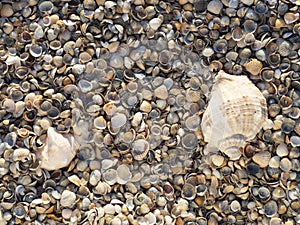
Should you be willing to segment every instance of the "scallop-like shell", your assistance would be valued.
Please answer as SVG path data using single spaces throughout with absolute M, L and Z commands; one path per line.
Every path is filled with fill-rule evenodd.
M 205 155 L 211 152 L 216 152 L 219 150 L 229 156 L 231 160 L 236 160 L 241 156 L 240 149 L 244 147 L 247 140 L 253 139 L 260 130 L 267 117 L 267 113 L 266 100 L 257 87 L 245 76 L 235 76 L 227 74 L 223 71 L 220 71 L 212 90 L 211 97 L 203 117 L 201 125 L 205 141 L 208 142 L 207 146 L 204 151 Z

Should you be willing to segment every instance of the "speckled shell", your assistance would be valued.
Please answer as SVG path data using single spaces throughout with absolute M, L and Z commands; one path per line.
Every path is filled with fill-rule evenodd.
M 253 139 L 260 130 L 267 117 L 267 112 L 266 101 L 264 97 L 257 87 L 245 76 L 236 76 L 227 74 L 223 71 L 220 71 L 216 77 L 216 81 L 212 89 L 211 96 L 206 110 L 203 116 L 201 126 L 204 136 L 204 140 L 208 143 L 204 151 L 204 154 L 220 151 L 226 154 L 230 159 L 235 160 L 241 156 L 240 148 L 244 147 L 247 141 Z

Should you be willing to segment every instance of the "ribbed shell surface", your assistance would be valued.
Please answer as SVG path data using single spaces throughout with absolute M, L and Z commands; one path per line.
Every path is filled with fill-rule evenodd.
M 201 126 L 205 141 L 208 142 L 203 154 L 207 154 L 210 152 L 215 152 L 219 150 L 224 153 L 232 159 L 237 159 L 241 156 L 240 148 L 245 146 L 246 141 L 253 139 L 260 130 L 267 117 L 267 112 L 266 101 L 264 97 L 257 87 L 249 80 L 247 76 L 238 76 L 226 74 L 224 71 L 220 71 L 216 78 L 215 84 L 212 89 L 211 96 L 206 110 L 203 116 Z

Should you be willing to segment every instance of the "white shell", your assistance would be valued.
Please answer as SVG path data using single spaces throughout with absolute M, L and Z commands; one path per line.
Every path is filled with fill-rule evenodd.
M 47 170 L 54 170 L 62 168 L 68 166 L 76 154 L 76 150 L 77 146 L 75 142 L 74 138 L 72 135 L 68 134 L 63 135 L 55 131 L 54 127 L 49 127 L 47 131 L 47 137 L 45 146 L 42 146 L 44 147 L 40 149 L 39 155 L 40 153 L 39 157 L 41 160 L 41 168 L 43 168 Z
M 208 154 L 211 152 L 216 152 L 219 150 L 227 155 L 230 159 L 235 160 L 241 156 L 240 149 L 244 147 L 247 141 L 253 139 L 260 130 L 267 118 L 267 112 L 266 101 L 264 97 L 257 87 L 245 76 L 236 76 L 227 74 L 223 71 L 220 71 L 218 75 L 212 90 L 211 97 L 206 110 L 203 116 L 201 126 L 204 136 L 204 140 L 208 143 L 204 151 L 204 154 Z

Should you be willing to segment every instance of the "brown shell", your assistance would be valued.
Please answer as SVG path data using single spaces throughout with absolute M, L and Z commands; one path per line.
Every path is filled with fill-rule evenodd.
M 206 110 L 203 116 L 201 126 L 205 141 L 208 143 L 203 153 L 207 154 L 210 152 L 216 152 L 219 150 L 227 155 L 233 160 L 237 159 L 241 156 L 240 149 L 244 147 L 247 141 L 253 139 L 260 130 L 267 117 L 267 112 L 266 101 L 264 97 L 257 87 L 245 76 L 236 76 L 227 74 L 223 71 L 220 71 L 218 75 L 212 90 L 211 97 Z

